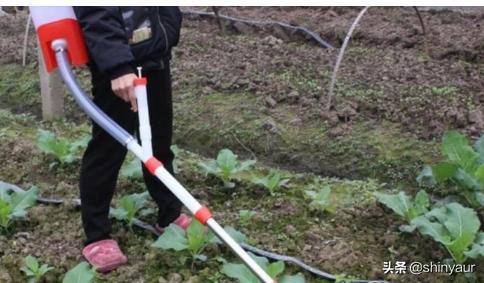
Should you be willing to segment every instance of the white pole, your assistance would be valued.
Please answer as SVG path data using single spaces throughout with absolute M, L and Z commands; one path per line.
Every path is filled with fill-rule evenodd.
M 139 78 L 135 82 L 134 92 L 137 100 L 138 109 L 139 127 L 139 131 L 143 152 L 144 150 L 147 155 L 151 156 L 153 155 L 152 146 L 151 128 L 150 123 L 149 114 L 147 93 L 146 84 L 146 79 L 141 78 L 141 67 L 138 67 L 138 74 Z

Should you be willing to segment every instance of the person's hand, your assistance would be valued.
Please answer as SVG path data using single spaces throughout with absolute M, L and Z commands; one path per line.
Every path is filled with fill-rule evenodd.
M 126 74 L 115 79 L 111 80 L 111 86 L 114 93 L 119 97 L 125 101 L 131 103 L 131 110 L 137 113 L 137 102 L 136 97 L 134 93 L 134 80 L 138 77 L 134 74 Z

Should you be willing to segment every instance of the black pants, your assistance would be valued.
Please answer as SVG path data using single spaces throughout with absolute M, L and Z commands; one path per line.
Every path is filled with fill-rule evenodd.
M 92 130 L 92 137 L 83 156 L 80 177 L 80 190 L 82 222 L 87 239 L 85 244 L 87 244 L 110 237 L 111 227 L 108 216 L 110 203 L 112 199 L 120 168 L 128 150 L 97 125 L 93 123 Z M 172 136 L 172 120 L 173 116 L 171 92 L 171 81 L 169 64 L 162 70 L 149 71 L 144 74 L 148 80 L 147 88 L 150 118 L 152 133 L 153 155 L 161 161 L 167 170 L 173 173 L 173 168 L 172 164 L 174 156 L 170 149 Z M 102 110 L 128 132 L 133 133 L 138 130 L 138 115 L 130 110 L 130 104 L 117 97 L 111 90 L 111 83 L 109 78 L 91 69 L 94 101 Z M 162 227 L 166 226 L 180 215 L 182 204 L 157 178 L 153 176 L 143 167 L 144 180 L 151 196 L 158 206 L 158 224 Z

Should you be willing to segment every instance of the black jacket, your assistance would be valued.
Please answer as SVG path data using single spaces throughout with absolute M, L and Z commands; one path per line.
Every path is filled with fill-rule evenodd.
M 134 72 L 136 66 L 141 66 L 145 69 L 162 68 L 164 62 L 170 59 L 171 48 L 178 43 L 181 25 L 181 13 L 178 7 L 114 7 L 95 6 L 91 7 L 73 7 L 82 28 L 91 59 L 90 67 L 108 75 L 113 79 L 128 73 Z

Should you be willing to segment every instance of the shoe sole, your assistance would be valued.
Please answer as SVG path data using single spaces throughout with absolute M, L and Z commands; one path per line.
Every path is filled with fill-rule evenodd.
M 102 273 L 107 273 L 121 266 L 126 264 L 127 262 L 127 258 L 125 259 L 123 259 L 123 261 L 111 263 L 101 267 L 95 267 L 96 271 Z

